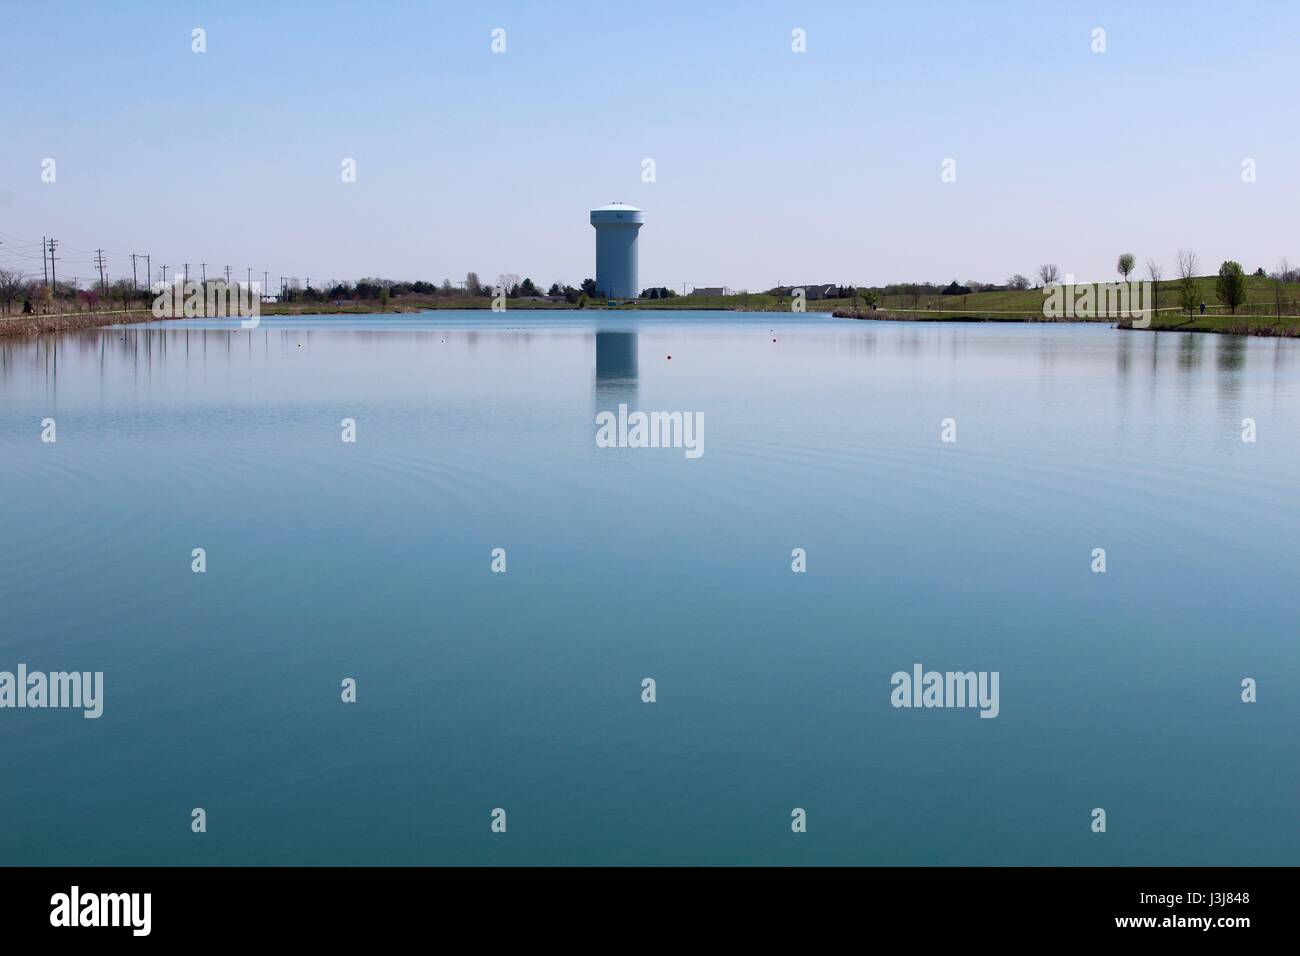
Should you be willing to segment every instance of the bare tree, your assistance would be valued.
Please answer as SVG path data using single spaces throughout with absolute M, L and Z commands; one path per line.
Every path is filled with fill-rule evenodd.
M 21 295 L 25 281 L 21 273 L 13 270 L 0 269 L 0 304 L 3 304 L 4 314 L 9 314 L 11 304 Z
M 1131 253 L 1124 253 L 1119 256 L 1117 262 L 1117 271 L 1121 274 L 1123 281 L 1127 282 L 1129 276 L 1134 270 L 1136 263 L 1135 256 Z
M 471 296 L 478 296 L 481 292 L 481 284 L 477 273 L 472 271 L 467 273 L 465 283 L 467 294 Z
M 1059 280 L 1059 268 L 1054 264 L 1047 264 L 1039 266 L 1038 275 L 1044 287 L 1055 285 Z
M 1158 307 L 1159 284 L 1163 275 L 1163 267 L 1149 256 L 1146 260 L 1146 267 L 1152 287 L 1151 291 L 1152 297 L 1152 310 L 1153 316 Z
M 1270 276 L 1274 293 L 1276 316 L 1281 319 L 1285 296 L 1285 285 L 1291 277 L 1292 273 L 1288 260 L 1284 257 L 1280 262 L 1275 272 Z
M 1010 290 L 1023 291 L 1030 289 L 1030 280 L 1022 275 L 1016 274 L 1007 280 L 1006 284 Z
M 1190 317 L 1195 309 L 1199 296 L 1196 278 L 1199 267 L 1199 261 L 1197 256 L 1193 251 L 1181 249 L 1177 252 L 1178 270 L 1180 281 L 1180 304 Z

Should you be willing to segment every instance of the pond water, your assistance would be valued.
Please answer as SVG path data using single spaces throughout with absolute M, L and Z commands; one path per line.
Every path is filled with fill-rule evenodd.
M 0 708 L 0 862 L 10 864 L 1289 864 L 1300 852 L 1296 544 L 1300 528 L 1300 343 L 1281 340 L 1125 332 L 1098 325 L 895 324 L 788 315 L 723 313 L 441 312 L 403 316 L 264 319 L 257 329 L 197 319 L 0 342 L 0 672 L 103 672 L 99 718 L 75 708 Z M 895 707 L 893 674 L 926 670 L 998 674 L 996 718 L 971 707 Z M 625 407 L 702 421 L 701 451 L 598 445 L 597 414 Z M 193 809 L 206 811 L 206 833 L 191 832 Z M 493 809 L 506 811 L 506 833 L 491 832 Z M 791 832 L 794 809 L 806 810 L 806 833 Z M 1257 702 L 1242 702 L 1244 679 L 1257 681 Z M 1106 810 L 1106 833 L 1092 832 L 1095 807 Z

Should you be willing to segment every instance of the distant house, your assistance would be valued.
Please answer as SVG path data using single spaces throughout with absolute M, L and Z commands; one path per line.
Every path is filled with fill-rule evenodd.
M 774 290 L 777 294 L 784 296 L 793 296 L 795 290 L 803 288 L 806 300 L 814 300 L 838 298 L 839 285 L 833 284 L 806 284 L 804 285 L 781 286 Z
M 839 287 L 835 284 L 817 284 L 813 285 L 804 286 L 806 298 L 810 300 L 826 299 L 837 298 Z
M 723 296 L 728 294 L 727 287 L 696 287 L 692 289 L 691 295 L 710 296 Z

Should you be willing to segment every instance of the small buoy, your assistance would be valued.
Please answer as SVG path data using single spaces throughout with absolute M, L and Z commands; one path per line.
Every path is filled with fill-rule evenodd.
M 303 343 L 298 343 L 297 347 L 300 349 L 303 347 L 302 344 Z
M 670 360 L 671 360 L 672 356 L 671 355 L 667 355 L 667 359 Z

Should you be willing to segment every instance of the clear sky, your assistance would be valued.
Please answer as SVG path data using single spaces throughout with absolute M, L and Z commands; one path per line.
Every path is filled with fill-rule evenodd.
M 719 285 L 760 290 L 776 283 L 999 280 L 1050 261 L 1083 279 L 1110 278 L 1119 252 L 1159 258 L 1170 275 L 1178 247 L 1196 249 L 1206 273 L 1227 257 L 1270 270 L 1283 255 L 1300 261 L 1300 126 L 1294 117 L 1300 58 L 1300 4 L 1292 2 L 722 2 L 302 2 L 46 2 L 6 3 L 0 35 L 0 264 L 40 274 L 39 237 L 61 239 L 60 275 L 91 275 L 91 249 L 106 248 L 111 279 L 130 274 L 129 252 L 151 253 L 153 265 L 200 264 L 318 280 L 367 276 L 461 280 L 470 269 L 488 281 L 503 272 L 575 284 L 595 271 L 589 208 L 615 200 L 642 206 L 641 285 Z M 191 52 L 193 28 L 206 29 L 207 53 Z M 506 52 L 493 54 L 491 30 L 505 29 Z M 341 181 L 343 159 L 356 160 L 356 183 Z M 793 29 L 806 30 L 806 53 L 792 52 Z M 44 159 L 55 159 L 56 182 L 41 182 Z M 1093 53 L 1093 28 L 1105 29 L 1105 53 Z M 1256 182 L 1242 182 L 1244 159 L 1254 159 Z M 643 159 L 655 160 L 655 182 L 643 182 Z M 941 181 L 947 158 L 955 160 L 956 182 Z

